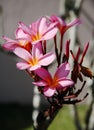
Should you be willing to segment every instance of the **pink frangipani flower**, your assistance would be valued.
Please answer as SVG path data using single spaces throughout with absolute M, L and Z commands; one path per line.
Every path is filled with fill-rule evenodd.
M 81 24 L 81 21 L 79 19 L 75 19 L 75 20 L 68 24 L 67 25 L 65 21 L 64 21 L 59 17 L 55 15 L 51 15 L 53 16 L 48 17 L 50 16 L 47 16 L 48 18 L 52 23 L 57 22 L 58 23 L 57 26 L 59 29 L 61 34 L 63 35 L 65 32 L 67 30 L 71 27 L 75 25 L 77 25 Z
M 57 69 L 53 78 L 51 75 L 46 69 L 42 68 L 37 69 L 35 72 L 41 79 L 40 81 L 34 82 L 33 83 L 33 84 L 41 87 L 42 86 L 44 87 L 43 91 L 45 96 L 49 97 L 53 96 L 56 91 L 56 90 L 61 89 L 62 89 L 71 85 L 73 85 L 73 81 L 70 79 L 66 78 L 68 75 L 70 71 L 70 68 L 69 63 L 65 62 L 66 63 L 62 63 Z
M 7 41 L 3 44 L 3 48 L 7 49 L 5 50 L 13 51 L 16 47 L 20 47 L 24 48 L 29 51 L 31 50 L 31 46 L 32 46 L 30 42 L 29 40 L 28 42 L 28 35 L 24 33 L 22 29 L 18 28 L 15 33 L 15 35 L 16 39 L 14 40 L 8 38 L 4 36 L 3 37 L 4 41 L 5 40 Z M 18 38 L 21 38 L 19 37 L 24 38 L 22 40 Z
M 2 46 L 5 50 L 12 51 L 16 48 L 14 47 L 18 47 L 19 46 L 18 41 L 10 39 L 10 38 L 3 36 L 3 39 L 6 40 L 5 44 L 4 42 Z
M 32 54 L 30 53 L 26 50 L 22 48 L 15 48 L 14 53 L 19 57 L 24 60 L 21 62 L 19 62 L 16 64 L 18 69 L 22 70 L 27 69 L 31 71 L 35 70 L 41 67 L 42 66 L 47 66 L 53 62 L 55 58 L 55 54 L 54 54 L 50 52 L 51 53 L 47 53 L 44 55 L 42 54 L 42 50 L 40 44 L 40 43 L 37 44 L 32 47 Z
M 35 22 L 32 23 L 32 25 L 31 23 L 29 27 L 24 24 L 25 23 L 19 22 L 19 28 L 20 28 L 28 35 L 28 39 L 31 40 L 31 43 L 34 44 L 40 41 L 48 40 L 52 38 L 56 35 L 57 31 L 58 30 L 56 26 L 57 22 L 56 22 L 49 24 L 48 23 L 46 17 L 43 17 L 39 19 Z

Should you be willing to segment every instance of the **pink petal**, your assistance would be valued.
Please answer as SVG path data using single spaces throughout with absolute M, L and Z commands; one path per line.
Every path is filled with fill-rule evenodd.
M 70 67 L 69 63 L 65 62 L 66 63 L 61 64 L 57 70 L 54 77 L 58 78 L 57 77 L 59 78 L 57 79 L 60 79 L 64 77 L 68 76 L 68 75 L 70 71 Z
M 55 54 L 51 53 L 49 53 L 45 54 L 42 58 L 40 58 L 39 64 L 44 65 L 42 66 L 46 66 L 53 62 L 55 58 Z
M 16 41 L 9 38 L 5 36 L 2 36 L 2 38 L 8 42 L 12 42 L 15 43 Z
M 67 26 L 72 27 L 72 26 L 81 24 L 81 20 L 79 19 L 75 19 L 75 20 L 68 24 Z
M 41 65 L 37 64 L 35 65 L 30 67 L 29 70 L 32 71 L 33 71 L 41 67 Z
M 57 27 L 58 22 L 57 21 L 49 24 L 48 25 L 47 32 L 44 33 L 46 33 L 54 29 L 54 28 L 58 28 Z
M 42 87 L 40 86 L 46 86 L 47 84 L 45 81 L 41 80 L 37 82 L 32 82 L 34 85 Z
M 12 42 L 6 42 L 8 43 L 4 43 L 2 46 L 4 49 L 12 51 L 17 47 L 19 46 L 18 43 L 14 42 L 16 43 Z
M 38 31 L 41 19 L 40 17 L 37 21 L 30 24 L 30 28 L 31 30 L 34 35 L 38 32 L 39 32 L 39 29 Z
M 30 24 L 30 28 L 31 28 L 33 34 L 35 35 L 37 31 L 38 28 L 37 23 L 34 22 Z
M 58 22 L 58 23 L 59 26 L 64 25 L 62 26 L 66 25 L 65 21 L 64 21 L 59 17 L 55 15 L 52 15 L 50 18 L 52 22 Z
M 43 35 L 42 34 L 47 30 L 47 27 L 46 18 L 44 17 L 42 18 L 41 19 L 39 27 L 39 34 Z
M 34 45 L 38 43 L 43 40 L 45 40 L 41 38 L 41 39 L 33 41 L 31 38 L 32 42 L 33 46 Z
M 20 28 L 27 34 L 31 35 L 31 31 L 29 27 L 24 24 L 23 22 L 19 22 L 19 28 Z
M 74 84 L 74 82 L 72 80 L 68 79 L 63 79 L 58 82 L 62 87 L 66 87 Z
M 48 40 L 54 37 L 56 34 L 58 30 L 59 29 L 55 28 L 51 30 L 48 32 L 44 34 L 46 35 L 43 35 L 43 38 L 42 36 L 43 40 Z
M 16 38 L 27 38 L 28 36 L 26 33 L 25 34 L 21 28 L 18 28 L 15 33 Z
M 48 82 L 48 80 L 52 80 L 52 78 L 50 74 L 47 70 L 43 68 L 40 68 L 35 71 L 35 72 L 39 77 Z
M 26 37 L 16 38 L 16 40 L 21 41 L 30 41 L 31 43 L 31 37 L 27 36 L 29 37 Z
M 28 62 L 31 58 L 32 60 L 32 57 L 30 53 L 26 50 L 22 48 L 18 47 L 14 49 L 16 50 L 12 51 L 19 57 Z
M 40 59 L 38 58 L 42 56 L 42 44 L 40 42 L 38 43 L 34 45 L 33 44 L 32 51 L 32 56 L 37 58 Z
M 31 66 L 27 63 L 23 62 L 20 62 L 16 64 L 17 68 L 21 70 L 27 69 Z
M 44 95 L 48 97 L 52 97 L 54 94 L 56 90 L 57 89 L 52 89 L 48 87 L 45 87 L 44 90 Z

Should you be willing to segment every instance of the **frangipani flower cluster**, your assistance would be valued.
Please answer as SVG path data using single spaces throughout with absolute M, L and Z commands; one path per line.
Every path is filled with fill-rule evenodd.
M 70 65 L 69 61 L 69 57 L 70 49 L 69 51 L 70 40 L 67 40 L 66 43 L 66 51 L 64 52 L 62 52 L 62 48 L 64 33 L 71 27 L 75 25 L 78 25 L 82 22 L 78 19 L 76 19 L 70 23 L 66 24 L 60 17 L 53 15 L 51 16 L 44 16 L 38 19 L 37 21 L 33 22 L 28 26 L 23 23 L 24 22 L 20 22 L 19 21 L 17 30 L 15 32 L 15 39 L 13 40 L 4 36 L 3 35 L 3 39 L 6 41 L 3 45 L 3 48 L 9 51 L 11 51 L 21 59 L 16 65 L 18 69 L 22 70 L 26 70 L 29 74 L 34 80 L 33 84 L 37 86 L 42 94 L 46 96 L 54 99 L 55 97 L 57 100 L 57 102 L 61 103 L 65 100 L 63 99 L 67 99 L 66 94 L 70 99 L 70 96 L 69 89 L 73 89 L 75 81 L 74 79 L 68 77 L 69 73 L 71 73 Z M 46 52 L 46 44 L 50 44 L 46 41 L 54 39 L 53 40 L 54 42 L 53 44 L 54 48 L 54 52 Z M 57 62 L 57 67 L 55 71 L 54 69 L 54 75 L 51 75 L 51 72 L 49 72 L 49 67 L 54 61 L 55 59 Z M 58 43 L 56 38 L 58 31 L 60 34 L 60 38 L 61 36 L 60 43 Z M 57 48 L 57 44 L 60 44 L 60 48 Z M 75 61 L 75 59 L 73 53 L 72 55 Z M 62 101 L 61 100 L 60 96 L 61 98 L 62 96 Z M 86 49 L 85 54 L 87 50 L 88 49 Z M 92 74 L 91 72 L 91 76 L 92 78 Z M 54 103 L 56 101 L 55 99 Z M 63 57 L 61 56 L 64 55 Z M 77 80 L 77 75 L 76 78 Z

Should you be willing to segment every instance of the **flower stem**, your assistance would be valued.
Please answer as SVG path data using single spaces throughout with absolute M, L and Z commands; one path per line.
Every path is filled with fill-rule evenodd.
M 61 35 L 60 44 L 60 53 L 58 59 L 59 57 L 59 66 L 61 62 L 62 49 L 63 45 L 62 40 L 63 42 L 63 35 Z
M 43 53 L 46 54 L 46 40 L 44 40 L 43 47 Z
M 57 41 L 56 34 L 54 38 L 54 39 L 55 50 L 57 61 L 59 67 L 59 61 L 58 54 Z

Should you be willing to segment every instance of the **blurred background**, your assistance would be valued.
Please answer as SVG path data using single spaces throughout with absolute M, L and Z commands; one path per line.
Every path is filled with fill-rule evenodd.
M 70 21 L 75 18 L 78 17 L 82 20 L 82 25 L 81 25 L 77 28 L 76 29 L 77 47 L 79 44 L 81 48 L 83 48 L 85 43 L 89 41 L 90 41 L 90 48 L 88 53 L 89 55 L 87 58 L 85 63 L 93 68 L 92 63 L 93 65 L 94 56 L 94 52 L 92 48 L 94 47 L 94 14 L 93 16 L 94 10 L 94 0 L 40 0 L 0 0 L 0 44 L 3 44 L 2 35 L 4 35 L 10 38 L 14 38 L 14 34 L 17 27 L 17 23 L 20 21 L 24 22 L 27 25 L 34 21 L 35 21 L 40 17 L 46 15 L 50 15 L 54 14 L 59 16 L 66 20 L 69 18 Z M 32 84 L 32 80 L 25 71 L 19 71 L 16 67 L 16 58 L 12 55 L 8 53 L 3 51 L 1 47 L 0 56 L 0 130 L 31 130 L 32 122 L 32 114 L 35 106 L 36 112 L 40 109 L 48 106 L 48 104 L 43 96 L 42 98 L 37 91 L 38 90 L 34 90 L 34 86 Z M 57 124 L 59 122 L 61 128 L 57 129 L 60 130 L 64 128 L 65 126 L 65 130 L 67 130 L 71 127 L 72 130 L 75 129 L 82 130 L 80 129 L 84 127 L 77 128 L 74 122 L 73 113 L 74 110 L 71 108 L 67 108 L 63 110 L 62 114 L 61 115 L 60 113 L 56 119 Z M 83 122 L 84 126 L 85 124 L 83 117 L 86 114 L 83 114 L 84 110 L 88 111 L 91 104 L 91 108 L 93 108 L 94 101 L 92 100 L 93 98 L 92 94 L 93 92 L 93 87 L 91 87 L 90 92 L 91 93 L 86 102 L 79 108 L 77 109 L 81 109 L 82 113 L 80 114 L 81 116 L 81 121 Z M 90 125 L 90 130 L 94 130 L 94 119 L 93 119 L 91 124 L 93 124 L 92 129 Z M 67 122 L 71 121 L 73 118 L 73 122 L 70 123 L 69 128 L 66 128 L 69 126 L 66 126 Z M 70 109 L 70 116 L 64 112 L 65 111 L 67 113 L 67 109 Z M 71 47 L 75 50 L 74 46 L 76 42 L 76 39 Z M 54 128 L 54 123 L 49 130 L 54 129 L 54 130 L 57 128 Z M 87 83 L 90 85 L 93 83 L 89 82 Z M 36 101 L 38 105 L 34 104 Z M 66 118 L 67 119 L 62 119 L 62 118 Z M 62 115 L 63 117 L 60 116 Z

